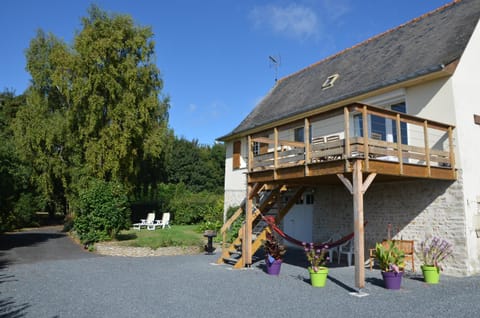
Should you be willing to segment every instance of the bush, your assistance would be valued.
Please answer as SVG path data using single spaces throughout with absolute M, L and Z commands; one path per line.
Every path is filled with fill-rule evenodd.
M 243 224 L 243 222 L 245 218 L 244 214 L 242 214 L 234 221 L 227 233 L 227 242 L 231 243 L 238 237 L 238 233 Z M 232 206 L 227 209 L 227 220 L 237 211 L 240 206 Z
M 204 232 L 207 230 L 213 230 L 219 233 L 221 228 L 223 225 L 223 223 L 219 221 L 212 222 L 208 221 L 206 221 L 199 226 L 199 232 Z
M 36 225 L 35 220 L 35 213 L 38 209 L 37 199 L 30 193 L 22 193 L 19 199 L 16 203 L 14 209 L 14 215 L 15 219 L 14 224 L 17 228 L 33 225 Z
M 172 196 L 169 201 L 168 206 L 169 211 L 173 214 L 173 219 L 176 224 L 196 224 L 204 222 L 214 222 L 218 221 L 223 222 L 223 196 L 204 191 L 197 193 L 189 191 L 184 184 L 181 183 L 176 186 Z
M 79 196 L 79 205 L 74 224 L 74 228 L 82 242 L 87 244 L 110 239 L 115 238 L 121 229 L 128 229 L 130 225 L 130 211 L 128 207 L 127 193 L 121 184 L 99 180 L 95 180 L 90 183 L 87 189 L 81 192 Z

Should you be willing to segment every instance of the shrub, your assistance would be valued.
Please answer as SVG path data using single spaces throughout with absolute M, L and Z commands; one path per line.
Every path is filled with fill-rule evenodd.
M 82 242 L 87 244 L 114 238 L 123 229 L 128 229 L 130 224 L 130 211 L 128 208 L 128 203 L 126 190 L 120 184 L 113 182 L 106 182 L 102 180 L 96 180 L 91 182 L 86 190 L 80 192 L 79 199 L 79 205 L 74 224 L 74 228 Z
M 14 215 L 15 219 L 14 223 L 15 227 L 23 227 L 32 225 L 36 225 L 35 222 L 35 213 L 38 209 L 37 199 L 32 194 L 28 193 L 22 193 L 19 199 L 16 203 L 14 209 Z
M 197 224 L 203 222 L 210 222 L 223 221 L 223 197 L 222 195 L 210 193 L 205 191 L 196 193 L 188 190 L 184 184 L 180 183 L 176 187 L 172 197 L 169 202 L 168 207 L 169 211 L 173 214 L 173 219 L 176 224 Z
M 223 225 L 223 223 L 219 221 L 212 222 L 210 221 L 206 221 L 199 226 L 199 231 L 202 232 L 206 231 L 207 230 L 213 230 L 217 232 L 218 233 Z

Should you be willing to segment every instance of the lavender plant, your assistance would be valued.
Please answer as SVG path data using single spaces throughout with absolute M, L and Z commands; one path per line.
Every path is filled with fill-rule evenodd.
M 448 257 L 452 256 L 453 250 L 453 244 L 444 239 L 433 236 L 435 237 L 425 239 L 421 244 L 421 250 L 424 264 L 429 266 L 433 266 L 438 267 L 441 271 L 443 269 L 440 263 Z
M 315 248 L 313 243 L 309 243 L 303 242 L 302 243 L 308 262 L 309 260 L 310 266 L 314 272 L 318 272 L 320 268 L 326 266 L 326 262 L 330 259 L 326 255 L 327 249 L 328 251 L 328 246 L 325 246 L 325 247 L 321 249 L 317 249 Z

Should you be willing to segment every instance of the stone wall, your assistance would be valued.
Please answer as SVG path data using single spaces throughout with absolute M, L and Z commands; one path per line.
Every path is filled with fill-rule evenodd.
M 415 256 L 416 270 L 420 271 L 421 260 L 420 253 L 420 243 L 428 235 L 436 235 L 446 239 L 455 245 L 455 255 L 445 263 L 445 273 L 451 275 L 468 275 L 468 265 L 465 214 L 463 203 L 462 180 L 459 172 L 459 178 L 456 182 L 433 180 L 417 180 L 383 183 L 374 180 L 364 196 L 364 219 L 369 222 L 365 228 L 365 259 L 368 260 L 368 249 L 374 247 L 375 243 L 387 238 L 388 223 L 392 225 L 392 238 L 401 239 L 415 240 L 416 257 Z M 325 185 L 315 188 L 315 210 L 313 218 L 313 235 L 315 241 L 322 241 L 329 237 L 333 232 L 338 231 L 343 235 L 353 231 L 353 198 L 343 185 L 329 186 Z

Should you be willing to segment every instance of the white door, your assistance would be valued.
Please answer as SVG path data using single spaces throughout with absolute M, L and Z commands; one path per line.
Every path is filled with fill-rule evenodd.
M 297 204 L 294 205 L 286 215 L 284 219 L 284 232 L 290 236 L 300 241 L 305 242 L 312 242 L 313 199 L 313 196 L 310 194 L 304 194 Z M 297 246 L 295 245 L 285 240 L 286 245 L 293 246 Z

